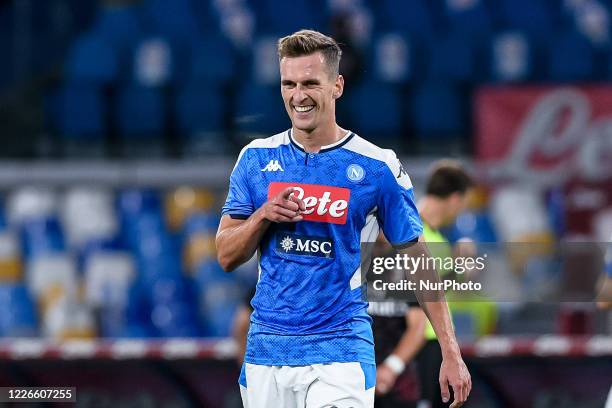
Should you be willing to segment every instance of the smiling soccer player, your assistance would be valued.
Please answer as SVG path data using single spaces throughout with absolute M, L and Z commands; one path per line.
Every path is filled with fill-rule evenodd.
M 379 148 L 336 123 L 335 105 L 344 88 L 344 78 L 338 73 L 341 50 L 333 39 L 315 31 L 303 30 L 281 39 L 278 46 L 282 97 L 292 124 L 291 129 L 268 138 L 253 141 L 242 150 L 231 175 L 229 190 L 216 240 L 219 262 L 225 270 L 232 270 L 258 251 L 260 274 L 252 304 L 253 310 L 242 372 L 239 380 L 244 406 L 248 408 L 303 407 L 372 408 L 374 399 L 375 365 L 371 320 L 361 293 L 360 242 L 375 242 L 380 226 L 393 246 L 417 245 L 423 227 L 416 208 L 410 179 L 393 152 Z M 440 378 L 443 390 L 450 384 L 455 391 L 455 407 L 465 401 L 472 384 L 460 354 L 444 302 L 428 302 L 424 308 L 436 329 L 445 356 Z

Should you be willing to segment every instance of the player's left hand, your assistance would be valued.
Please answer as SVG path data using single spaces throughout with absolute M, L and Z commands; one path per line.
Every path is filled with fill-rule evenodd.
M 383 395 L 389 392 L 392 388 L 397 380 L 397 376 L 388 366 L 383 363 L 377 366 L 376 373 L 376 386 L 375 393 L 379 395 Z
M 450 398 L 450 394 L 448 386 L 452 387 L 454 395 L 454 400 L 450 406 L 452 408 L 461 407 L 467 399 L 472 387 L 471 377 L 465 364 L 460 355 L 443 358 L 443 361 L 440 370 L 439 380 L 441 389 L 442 400 L 446 403 Z

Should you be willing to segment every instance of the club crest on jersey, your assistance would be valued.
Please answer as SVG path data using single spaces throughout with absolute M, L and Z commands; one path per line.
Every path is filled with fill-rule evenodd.
M 355 182 L 359 182 L 363 180 L 365 176 L 365 170 L 360 165 L 354 164 L 350 164 L 347 168 L 346 174 L 349 180 Z
M 262 172 L 266 171 L 273 172 L 280 171 L 284 171 L 278 160 L 270 160 L 270 162 L 262 169 L 261 170 Z
M 322 222 L 336 224 L 346 224 L 351 189 L 345 188 L 313 184 L 278 182 L 273 182 L 269 184 L 268 193 L 268 199 L 272 198 L 282 191 L 289 187 L 293 187 L 295 196 L 303 201 L 305 206 L 305 211 L 302 212 L 303 220 L 307 221 Z
M 284 232 L 278 232 L 276 235 L 276 250 L 282 253 L 288 254 L 313 256 L 329 258 L 334 258 L 334 252 L 333 241 L 329 238 L 301 235 Z

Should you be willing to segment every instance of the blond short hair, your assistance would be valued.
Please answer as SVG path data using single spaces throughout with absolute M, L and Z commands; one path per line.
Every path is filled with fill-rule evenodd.
M 309 55 L 313 54 L 317 52 L 321 52 L 331 75 L 339 75 L 339 67 L 342 51 L 337 42 L 332 38 L 314 30 L 301 30 L 278 40 L 278 51 L 279 61 L 286 57 L 290 58 Z

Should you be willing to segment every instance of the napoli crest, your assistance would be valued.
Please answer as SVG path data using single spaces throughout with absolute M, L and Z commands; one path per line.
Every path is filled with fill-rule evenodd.
M 354 164 L 350 164 L 347 168 L 346 174 L 349 180 L 353 181 L 354 182 L 359 182 L 363 180 L 365 176 L 365 170 L 360 165 Z

